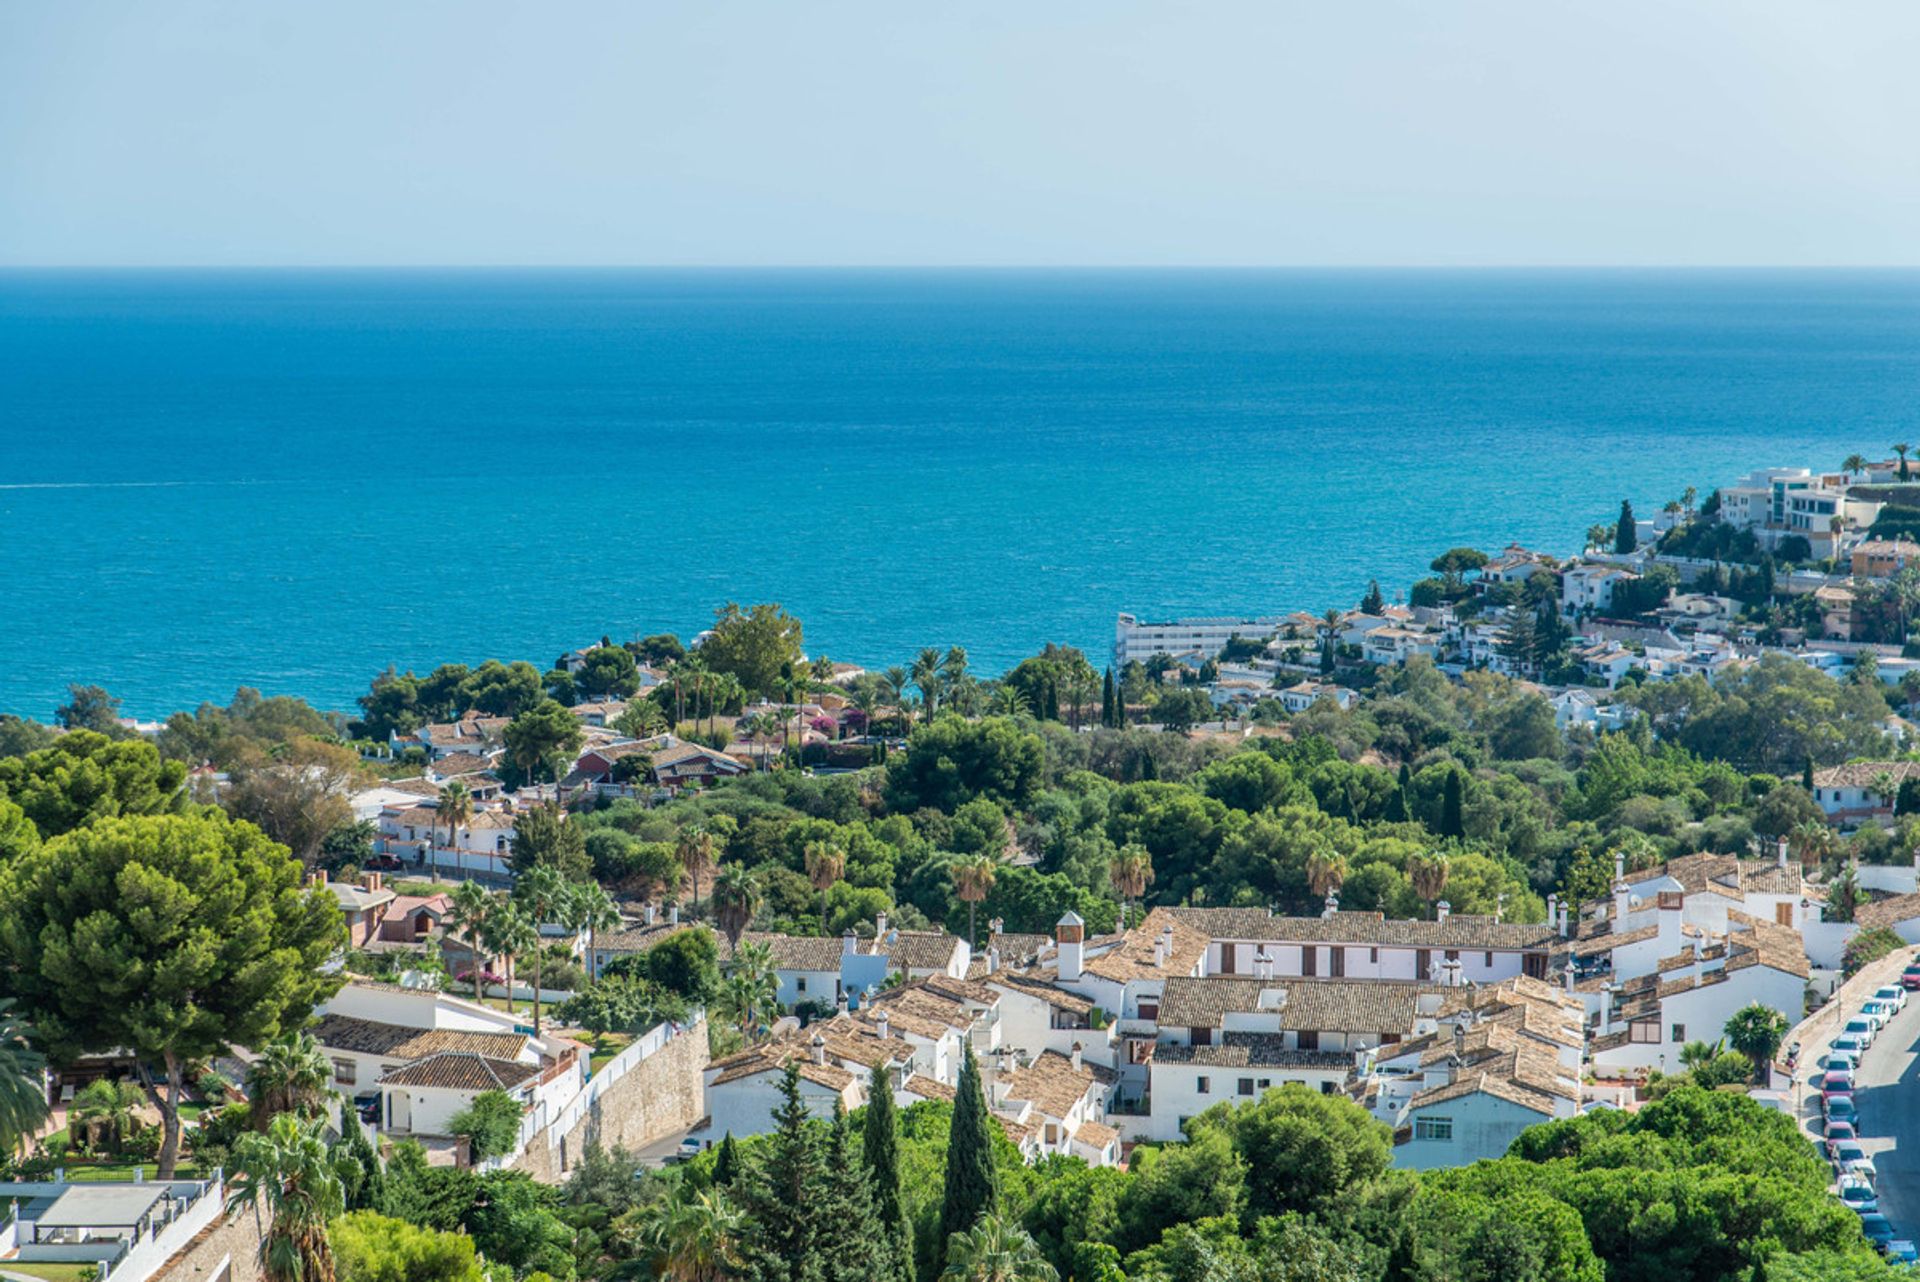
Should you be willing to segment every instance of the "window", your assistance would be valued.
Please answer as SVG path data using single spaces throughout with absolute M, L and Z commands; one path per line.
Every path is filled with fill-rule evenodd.
M 1643 1020 L 1633 1022 L 1630 1026 L 1630 1043 L 1656 1043 L 1658 1039 L 1658 1024 L 1656 1020 Z
M 1373 947 L 1369 949 L 1370 955 L 1369 959 L 1371 964 L 1377 964 L 1379 961 L 1379 947 Z
M 1254 1082 L 1252 1078 L 1239 1078 L 1237 1085 L 1237 1093 L 1241 1096 L 1251 1097 L 1254 1092 Z
M 1415 966 L 1416 978 L 1424 980 L 1430 976 L 1431 970 L 1431 964 L 1430 949 L 1416 949 Z
M 1212 1042 L 1212 1028 L 1190 1028 L 1190 1043 L 1195 1046 L 1210 1046 Z
M 1303 977 L 1313 977 L 1317 975 L 1318 947 L 1311 945 L 1302 947 L 1302 968 L 1301 973 Z
M 1297 1033 L 1297 1050 L 1319 1050 L 1318 1030 L 1302 1030 Z
M 354 1060 L 335 1058 L 332 1062 L 335 1079 L 344 1084 L 354 1084 L 356 1080 L 356 1066 Z
M 1258 1080 L 1257 1086 L 1259 1090 L 1264 1091 L 1272 1086 L 1271 1079 L 1263 1079 Z
M 1323 1095 L 1333 1095 L 1335 1092 L 1335 1082 L 1323 1079 L 1320 1083 L 1320 1090 Z
M 1139 1000 L 1137 1006 L 1138 1018 L 1151 1021 L 1158 1019 L 1158 995 L 1155 996 L 1142 996 Z
M 1210 1076 L 1202 1075 L 1196 1078 L 1196 1093 L 1202 1095 L 1206 1095 L 1211 1093 L 1211 1085 Z
M 1336 945 L 1329 950 L 1330 969 L 1329 974 L 1331 978 L 1343 978 L 1345 974 L 1345 967 L 1344 962 L 1345 948 Z
M 1414 1119 L 1414 1140 L 1450 1141 L 1452 1137 L 1452 1123 L 1449 1117 L 1424 1117 Z
M 1494 953 L 1490 950 L 1485 952 L 1484 957 L 1484 966 L 1491 968 L 1494 963 Z
M 807 979 L 803 976 L 796 977 L 796 991 L 800 993 L 807 993 Z
M 1686 1039 L 1685 1028 L 1684 1024 L 1677 1023 L 1672 1025 L 1671 1032 L 1671 1041 L 1675 1043 L 1684 1043 Z

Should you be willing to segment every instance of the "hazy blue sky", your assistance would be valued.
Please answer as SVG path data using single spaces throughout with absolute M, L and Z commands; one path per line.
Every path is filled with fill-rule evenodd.
M 140 264 L 637 263 L 1278 263 L 1920 263 L 1919 6 L 1908 0 L 1568 3 L 1557 0 L 967 2 L 338 0 L 0 0 L 0 262 Z

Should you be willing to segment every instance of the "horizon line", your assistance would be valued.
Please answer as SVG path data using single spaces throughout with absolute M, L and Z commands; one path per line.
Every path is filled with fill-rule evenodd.
M 251 272 L 304 271 L 372 272 L 377 271 L 675 271 L 698 272 L 750 271 L 977 272 L 1047 271 L 1062 272 L 1481 272 L 1539 272 L 1556 271 L 1645 272 L 1837 271 L 1896 272 L 1920 270 L 1920 261 L 1883 263 L 1690 263 L 1656 262 L 1477 263 L 1391 262 L 1369 263 L 1073 263 L 1014 262 L 1000 263 L 898 263 L 844 262 L 820 263 L 687 263 L 395 262 L 231 263 L 209 262 L 145 263 L 58 263 L 0 262 L 0 272 L 165 272 L 220 271 Z

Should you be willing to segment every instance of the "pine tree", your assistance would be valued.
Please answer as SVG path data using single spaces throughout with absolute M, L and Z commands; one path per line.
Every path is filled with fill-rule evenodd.
M 1385 818 L 1387 822 L 1394 823 L 1406 822 L 1409 817 L 1405 788 L 1397 788 L 1389 795 L 1385 809 Z
M 966 1044 L 949 1137 L 940 1228 L 939 1251 L 942 1262 L 953 1233 L 969 1231 L 982 1215 L 992 1211 L 997 1201 L 997 1183 L 989 1128 L 993 1125 L 985 1101 L 979 1069 L 970 1043 Z
M 712 1180 L 715 1187 L 724 1189 L 732 1186 L 740 1173 L 737 1149 L 732 1133 L 728 1131 L 717 1151 L 712 1173 Z
M 1448 771 L 1444 784 L 1439 830 L 1439 834 L 1444 837 L 1460 837 L 1464 835 L 1463 805 L 1463 773 L 1456 767 Z
M 1637 544 L 1637 530 L 1635 518 L 1629 501 L 1623 499 L 1615 530 L 1615 542 L 1614 549 L 1616 553 L 1625 554 L 1635 551 Z
M 885 1277 L 902 1282 L 911 1282 L 914 1254 L 911 1224 L 902 1205 L 901 1179 L 898 1162 L 898 1131 L 894 1098 L 885 1067 L 875 1064 L 869 1086 L 869 1100 L 864 1121 L 863 1148 L 880 1236 L 891 1244 L 893 1268 Z
M 1804 761 L 1802 776 L 1802 785 L 1810 796 L 1814 793 L 1814 764 L 1810 756 Z
M 894 1251 L 876 1216 L 867 1167 L 858 1155 L 845 1108 L 836 1102 L 835 1115 L 826 1145 L 826 1167 L 812 1212 L 815 1223 L 814 1237 L 822 1282 L 875 1282 L 894 1268 Z
M 753 1228 L 746 1238 L 744 1273 L 749 1282 L 822 1282 L 815 1238 L 820 1224 L 815 1210 L 824 1173 L 818 1130 L 801 1096 L 799 1066 L 789 1062 L 780 1086 L 781 1102 L 772 1113 L 777 1128 L 762 1141 L 756 1177 L 737 1182 L 734 1191 Z
M 1535 617 L 1531 610 L 1515 606 L 1498 639 L 1495 647 L 1501 656 L 1524 671 L 1534 662 L 1538 639 Z
M 1360 604 L 1361 612 L 1369 615 L 1378 616 L 1382 615 L 1387 606 L 1377 580 L 1371 580 L 1366 594 Z
M 347 1210 L 382 1210 L 386 1202 L 386 1185 L 384 1168 L 363 1127 L 349 1114 L 345 1122 L 345 1134 L 333 1148 L 354 1163 L 355 1174 L 345 1181 L 345 1206 Z

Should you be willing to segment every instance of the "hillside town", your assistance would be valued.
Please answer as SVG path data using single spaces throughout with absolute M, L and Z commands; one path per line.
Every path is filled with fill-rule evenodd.
M 1362 1257 L 1449 1252 L 1441 1222 L 1384 1236 L 1334 1215 L 1341 1200 L 1392 1200 L 1485 1166 L 1536 1162 L 1543 1136 L 1621 1135 L 1704 1091 L 1746 1110 L 1708 1123 L 1767 1137 L 1753 1153 L 1808 1206 L 1804 1240 L 1752 1248 L 1909 1258 L 1920 1184 L 1902 1178 L 1889 1050 L 1920 967 L 1920 770 L 1905 712 L 1919 698 L 1920 484 L 1899 457 L 1823 473 L 1776 467 L 1590 531 L 1579 556 L 1454 547 L 1392 599 L 1376 582 L 1352 610 L 1150 622 L 1122 613 L 1105 670 L 1065 645 L 983 678 L 956 646 L 880 670 L 806 654 L 801 624 L 777 606 L 726 606 L 690 644 L 664 634 L 574 647 L 545 668 L 521 660 L 379 674 L 351 718 L 253 691 L 151 724 L 122 719 L 107 691 L 78 685 L 51 724 L 0 718 L 0 1059 L 5 1070 L 0 1276 L 102 1282 L 257 1276 L 274 1229 L 243 1213 L 302 1151 L 341 1167 L 335 1235 L 451 1234 L 468 1263 L 523 1279 L 677 1274 L 670 1216 L 782 1217 L 745 1174 L 867 1145 L 852 1204 L 875 1227 L 862 1266 L 928 1282 L 945 1268 L 955 1200 L 1004 1195 L 1075 1282 L 1168 1276 L 1160 1235 L 1245 1203 L 1320 1217 L 1298 1232 Z M 1262 1126 L 1342 1152 L 1325 1192 L 1262 1191 L 1257 1163 L 1319 1160 L 1251 1147 Z M 1119 1218 L 1083 1240 L 1045 1189 L 1109 1178 Z M 1242 1182 L 1191 1214 L 1149 1209 L 1204 1162 Z M 933 1136 L 948 1176 L 922 1188 L 884 1170 Z M 1509 1194 L 1486 1189 L 1474 1214 L 1491 1223 Z M 963 1150 L 988 1191 L 954 1183 Z

